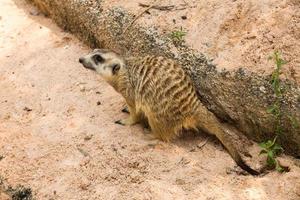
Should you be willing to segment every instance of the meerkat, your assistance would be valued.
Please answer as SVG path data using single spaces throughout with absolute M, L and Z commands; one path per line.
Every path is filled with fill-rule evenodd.
M 79 61 L 84 67 L 95 71 L 102 76 L 104 80 L 108 83 L 119 93 L 124 97 L 128 107 L 129 113 L 129 118 L 117 121 L 117 123 L 124 125 L 133 125 L 140 122 L 149 124 L 150 130 L 155 137 L 164 141 L 169 141 L 178 135 L 184 129 L 200 129 L 210 134 L 214 135 L 220 140 L 236 163 L 243 169 L 253 175 L 258 175 L 259 173 L 247 165 L 233 144 L 230 138 L 214 114 L 207 110 L 198 98 L 196 91 L 191 79 L 182 68 L 182 67 L 173 60 L 162 57 L 150 56 L 131 58 L 124 58 L 115 52 L 105 49 L 95 49 L 95 50 L 79 59 Z

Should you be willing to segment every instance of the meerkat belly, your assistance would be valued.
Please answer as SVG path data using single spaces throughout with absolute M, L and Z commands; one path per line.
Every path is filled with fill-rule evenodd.
M 169 121 L 180 120 L 193 115 L 193 112 L 197 109 L 198 101 L 194 88 L 188 76 L 184 73 L 183 69 L 172 61 L 161 57 L 148 57 L 135 69 L 134 78 L 136 83 L 135 92 L 136 101 L 142 108 L 147 110 L 157 117 Z

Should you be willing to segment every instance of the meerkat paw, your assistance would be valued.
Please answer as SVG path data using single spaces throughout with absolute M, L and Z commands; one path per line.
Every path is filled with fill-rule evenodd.
M 121 111 L 124 113 L 126 113 L 130 114 L 128 107 L 124 107 Z

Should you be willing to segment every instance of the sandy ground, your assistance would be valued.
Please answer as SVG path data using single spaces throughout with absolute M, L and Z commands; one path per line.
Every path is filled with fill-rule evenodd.
M 144 14 L 136 21 L 144 26 L 156 26 L 161 33 L 170 34 L 171 31 L 181 30 L 181 27 L 186 34 L 184 38 L 187 45 L 207 55 L 219 69 L 235 70 L 239 68 L 244 68 L 257 73 L 265 75 L 269 75 L 274 69 L 274 61 L 267 59 L 275 50 L 279 50 L 288 64 L 284 66 L 282 78 L 287 78 L 300 84 L 300 0 L 208 0 L 204 1 L 198 0 L 161 0 L 156 2 L 155 5 L 160 6 L 175 6 L 169 11 L 164 11 L 155 9 L 151 9 L 148 14 Z M 140 13 L 144 8 L 140 7 L 138 3 L 144 3 L 150 5 L 155 0 L 104 0 L 105 7 L 121 7 L 135 14 Z
M 33 195 L 37 200 L 61 199 L 63 200 L 124 199 L 198 199 L 215 200 L 219 199 L 280 200 L 300 200 L 300 169 L 297 161 L 284 155 L 282 159 L 292 170 L 288 173 L 282 174 L 272 172 L 260 177 L 254 177 L 240 174 L 233 161 L 219 143 L 212 138 L 201 148 L 197 148 L 208 136 L 202 135 L 185 137 L 168 144 L 161 142 L 154 144 L 145 139 L 145 132 L 140 126 L 124 127 L 114 124 L 115 121 L 127 115 L 120 112 L 124 103 L 123 99 L 95 74 L 83 68 L 78 62 L 79 57 L 90 50 L 71 35 L 62 31 L 48 19 L 44 18 L 33 8 L 17 1 L 18 5 L 11 0 L 0 0 L 0 7 L 0 157 L 0 200 L 9 199 L 8 195 L 1 191 L 1 185 L 9 185 L 14 188 L 19 184 L 32 189 Z

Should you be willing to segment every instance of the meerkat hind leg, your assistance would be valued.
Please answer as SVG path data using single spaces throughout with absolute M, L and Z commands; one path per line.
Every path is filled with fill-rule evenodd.
M 165 121 L 159 120 L 161 121 L 156 120 L 152 118 L 148 118 L 149 126 L 150 126 L 151 132 L 154 138 L 160 139 L 166 142 L 170 141 L 176 134 L 175 130 L 175 126 L 172 125 Z

